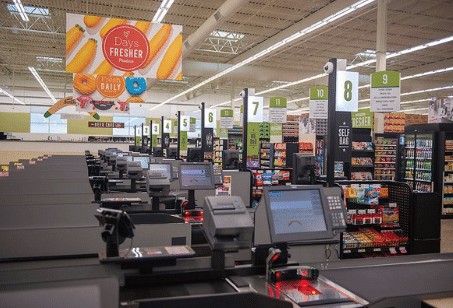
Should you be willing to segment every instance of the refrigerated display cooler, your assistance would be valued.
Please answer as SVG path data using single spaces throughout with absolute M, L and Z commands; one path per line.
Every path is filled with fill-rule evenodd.
M 399 142 L 401 157 L 401 166 L 398 173 L 398 180 L 408 183 L 414 191 L 425 192 L 435 192 L 442 196 L 442 218 L 453 218 L 453 124 L 441 123 L 432 123 L 426 124 L 409 125 L 405 127 L 405 133 L 400 136 Z

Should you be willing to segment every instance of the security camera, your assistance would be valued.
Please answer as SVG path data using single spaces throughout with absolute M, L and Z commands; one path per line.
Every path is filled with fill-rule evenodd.
M 245 97 L 245 91 L 243 90 L 238 94 L 242 97 Z
M 325 73 L 329 74 L 333 72 L 334 68 L 334 66 L 332 62 L 327 62 L 324 66 L 323 68 Z

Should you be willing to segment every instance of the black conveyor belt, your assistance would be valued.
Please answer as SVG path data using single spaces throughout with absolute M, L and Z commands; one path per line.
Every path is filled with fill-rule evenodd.
M 411 296 L 421 294 L 425 294 L 443 292 L 448 292 L 453 290 L 453 260 L 433 262 L 427 261 L 402 264 L 392 264 L 350 268 L 328 269 L 319 272 L 322 276 L 341 286 L 371 303 L 383 298 L 388 298 L 400 296 Z

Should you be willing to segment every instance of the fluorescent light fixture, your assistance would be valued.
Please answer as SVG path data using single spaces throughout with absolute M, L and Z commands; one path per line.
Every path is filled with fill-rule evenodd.
M 287 102 L 290 103 L 306 100 L 309 100 L 309 97 L 305 97 L 303 98 L 297 99 L 289 101 Z
M 376 1 L 374 0 L 361 0 L 349 6 L 302 30 L 280 41 L 258 53 L 227 69 L 211 77 L 189 89 L 178 94 L 179 95 L 174 96 L 149 110 L 153 110 L 200 87 L 229 73 L 243 66 L 268 54 L 289 43 L 322 27 L 363 7 Z M 264 93 L 271 92 L 271 90 L 256 93 L 257 96 Z M 290 84 L 284 86 L 286 87 Z
M 63 63 L 63 59 L 61 58 L 50 57 L 40 56 L 36 56 L 36 59 L 41 62 L 46 62 L 59 63 Z
M 444 90 L 453 89 L 453 85 L 449 86 L 441 87 L 436 88 L 428 89 L 417 91 L 405 93 L 404 93 L 399 96 L 404 96 L 409 95 L 422 93 L 438 91 Z
M 14 3 L 23 21 L 28 22 L 29 20 L 29 19 L 20 0 L 13 0 Z
M 403 80 L 420 77 L 430 75 L 447 72 L 453 70 L 453 67 L 448 67 L 450 68 L 445 68 L 437 70 L 430 71 L 416 74 L 409 76 L 402 77 L 401 80 Z
M 30 71 L 36 79 L 40 84 L 45 91 L 55 104 L 56 101 L 57 102 L 56 98 L 54 97 L 48 88 L 39 75 L 36 71 L 34 67 L 28 66 L 30 67 L 28 67 Z
M 174 1 L 175 0 L 163 0 L 159 8 L 154 16 L 152 20 L 152 22 L 156 23 L 160 23 L 163 19 L 164 17 L 167 13 Z
M 11 98 L 18 103 L 23 104 L 21 105 L 25 105 L 25 103 L 16 98 L 12 95 L 6 91 L 4 89 L 0 88 L 0 93 L 4 93 L 6 95 Z
M 428 109 L 428 107 L 424 107 L 422 108 L 408 109 L 404 109 L 400 110 L 400 112 L 415 111 Z
M 419 99 L 421 100 L 406 101 L 400 103 L 400 105 L 407 104 L 422 102 L 426 101 L 430 101 L 432 99 Z

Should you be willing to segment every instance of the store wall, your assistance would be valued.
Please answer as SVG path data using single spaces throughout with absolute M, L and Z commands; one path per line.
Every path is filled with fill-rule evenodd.
M 85 116 L 83 120 L 75 120 L 67 119 L 67 134 L 81 134 L 97 136 L 102 135 L 113 135 L 113 128 L 99 128 L 89 127 L 89 122 L 113 122 L 113 116 L 101 116 L 99 120 L 94 119 L 92 116 Z
M 0 132 L 21 132 L 26 133 L 30 132 L 30 113 L 6 112 L 0 112 Z

